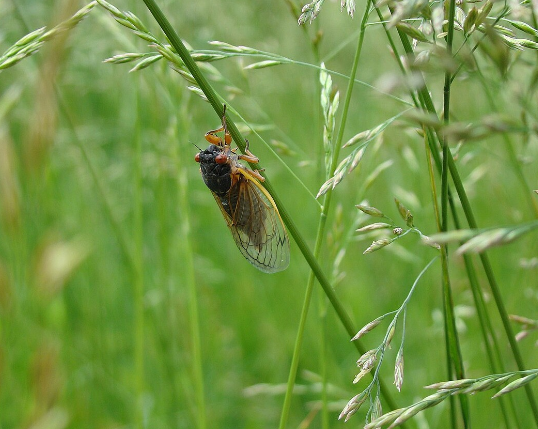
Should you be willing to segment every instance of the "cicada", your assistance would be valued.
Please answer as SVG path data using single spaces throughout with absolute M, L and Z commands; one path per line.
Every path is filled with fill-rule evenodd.
M 287 268 L 289 264 L 289 240 L 286 230 L 275 203 L 271 196 L 261 183 L 265 180 L 257 171 L 248 169 L 238 161 L 242 160 L 252 163 L 258 163 L 259 159 L 249 151 L 247 140 L 246 154 L 236 154 L 237 148 L 230 149 L 232 138 L 226 126 L 225 113 L 223 114 L 221 127 L 207 132 L 204 137 L 210 144 L 208 148 L 196 154 L 195 161 L 199 163 L 202 177 L 205 183 L 212 193 L 224 217 L 236 244 L 243 256 L 253 265 L 260 270 L 267 273 L 273 273 L 281 271 Z M 224 139 L 216 135 L 224 130 Z

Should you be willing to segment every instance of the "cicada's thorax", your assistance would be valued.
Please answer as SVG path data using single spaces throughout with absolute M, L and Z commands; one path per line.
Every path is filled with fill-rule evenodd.
M 204 181 L 207 187 L 218 196 L 226 196 L 232 185 L 232 179 L 231 175 L 232 171 L 232 166 L 229 161 L 223 162 L 217 162 L 216 157 L 227 156 L 221 147 L 214 145 L 210 145 L 208 148 L 199 152 L 197 159 L 200 164 L 201 173 Z

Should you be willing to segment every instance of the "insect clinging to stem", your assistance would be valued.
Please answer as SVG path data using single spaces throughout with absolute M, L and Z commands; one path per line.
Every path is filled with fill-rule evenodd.
M 225 104 L 221 127 L 207 132 L 204 137 L 210 144 L 208 148 L 196 154 L 195 161 L 199 163 L 203 180 L 212 193 L 224 217 L 239 250 L 250 263 L 263 272 L 274 273 L 286 269 L 289 264 L 289 240 L 284 224 L 273 199 L 261 183 L 265 180 L 257 171 L 247 169 L 238 161 L 242 160 L 256 164 L 260 160 L 249 151 L 247 140 L 246 154 L 236 154 L 237 148 L 230 149 L 232 138 L 227 128 L 225 114 L 226 106 Z M 224 131 L 224 138 L 219 137 L 217 133 Z

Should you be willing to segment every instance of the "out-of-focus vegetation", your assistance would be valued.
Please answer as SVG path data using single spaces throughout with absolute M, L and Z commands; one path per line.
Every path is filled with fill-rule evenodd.
M 121 65 L 123 53 L 156 53 L 153 44 L 117 22 L 101 4 L 70 1 L 0 0 L 0 93 L 0 428 L 237 428 L 273 428 L 278 426 L 310 269 L 292 240 L 290 268 L 272 276 L 256 271 L 239 253 L 211 194 L 202 181 L 194 155 L 207 144 L 203 134 L 221 123 L 211 108 L 165 60 L 152 57 L 139 70 L 128 73 L 145 56 Z M 439 233 L 434 203 L 442 199 L 440 172 L 430 168 L 437 185 L 432 186 L 426 138 L 445 137 L 480 228 L 520 228 L 434 237 L 449 242 L 448 265 L 455 323 L 466 378 L 475 379 L 495 372 L 489 363 L 464 259 L 456 250 L 459 240 L 473 240 L 467 250 L 485 247 L 507 312 L 532 319 L 515 319 L 529 328 L 517 344 L 528 369 L 537 367 L 534 324 L 538 306 L 536 216 L 538 180 L 536 126 L 536 21 L 529 4 L 499 4 L 462 2 L 457 8 L 453 56 L 444 47 L 450 1 L 443 16 L 438 3 L 386 2 L 393 10 L 392 20 L 385 5 L 382 9 L 398 51 L 396 57 L 375 11 L 370 14 L 341 144 L 367 130 L 340 153 L 339 162 L 367 141 L 363 151 L 349 161 L 332 193 L 319 261 L 358 330 L 370 321 L 402 308 L 378 375 L 399 407 L 405 407 L 430 394 L 422 387 L 448 380 L 441 257 L 418 279 L 425 266 L 440 253 L 435 243 L 426 246 L 420 236 Z M 325 2 L 313 23 L 296 24 L 303 5 L 292 1 L 255 2 L 200 1 L 158 3 L 179 35 L 195 51 L 224 57 L 198 63 L 224 101 L 264 167 L 267 176 L 310 247 L 314 248 L 323 198 L 314 197 L 330 177 L 328 164 L 336 142 L 365 3 L 358 4 L 353 19 L 336 2 Z M 344 427 L 338 416 L 349 400 L 367 387 L 370 375 L 352 385 L 359 356 L 320 288 L 316 284 L 300 351 L 298 374 L 287 427 Z M 474 428 L 535 426 L 529 392 L 519 389 L 502 398 L 490 399 L 498 389 L 467 397 L 470 419 Z M 499 349 L 494 359 L 501 372 L 518 370 L 478 255 L 469 255 Z M 410 427 L 450 428 L 450 401 L 445 401 L 406 423 Z M 112 3 L 121 11 L 131 11 L 164 46 L 166 39 L 142 1 L 118 0 Z M 360 340 L 367 350 L 386 343 L 392 313 Z M 361 426 L 378 407 L 375 385 L 371 397 L 346 425 Z M 409 37 L 418 60 L 403 59 L 408 75 L 404 79 L 396 59 L 404 55 L 396 29 Z M 418 100 L 426 87 L 438 115 L 433 117 L 414 109 L 410 89 Z M 443 92 L 446 72 L 453 77 L 447 126 L 443 117 Z M 450 190 L 463 228 L 468 228 L 451 180 Z M 36 52 L 31 56 L 11 47 L 25 35 L 46 26 L 18 44 Z M 271 67 L 244 67 L 265 60 L 281 62 Z M 224 44 L 249 47 L 236 56 Z M 87 4 L 83 21 L 69 18 Z M 364 231 L 356 230 L 376 222 L 388 224 Z M 456 421 L 461 424 L 460 404 L 455 396 Z M 404 377 L 393 387 L 395 366 Z M 390 411 L 380 396 L 384 412 Z

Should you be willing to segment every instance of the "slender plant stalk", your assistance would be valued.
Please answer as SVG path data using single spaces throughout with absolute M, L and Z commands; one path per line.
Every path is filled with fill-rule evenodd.
M 441 224 L 442 222 L 437 201 L 437 188 L 431 160 L 431 152 L 427 142 L 427 135 L 425 132 L 426 159 L 427 158 L 428 169 L 432 194 L 432 201 L 438 230 L 441 230 Z M 447 368 L 447 374 L 449 381 L 453 378 L 452 373 L 453 373 L 449 351 L 450 349 L 450 345 L 448 337 L 448 329 L 447 325 L 448 321 L 447 317 L 444 318 L 445 341 Z M 450 423 L 452 427 L 456 427 L 455 398 L 449 397 L 449 403 Z M 442 264 L 446 263 L 446 248 L 441 248 Z M 446 308 L 446 302 L 448 298 L 443 293 L 443 300 L 444 308 Z M 443 269 L 443 278 L 445 273 Z M 446 292 L 445 288 L 442 292 Z
M 454 363 L 457 378 L 461 379 L 465 378 L 462 355 L 457 332 L 454 311 L 454 307 L 449 275 L 448 260 L 448 245 L 444 244 L 441 249 L 444 306 L 445 328 L 447 332 L 447 340 L 448 344 L 447 355 L 447 360 Z M 451 155 L 448 145 L 448 141 L 445 137 L 442 141 L 442 166 L 441 199 L 441 232 L 448 232 L 448 159 Z M 452 50 L 454 34 L 455 8 L 456 10 L 455 0 L 449 0 L 448 32 L 446 38 L 447 52 L 449 56 L 452 56 Z M 448 125 L 450 116 L 450 105 L 451 73 L 447 70 L 445 73 L 445 78 L 443 106 L 444 122 Z M 466 395 L 460 395 L 459 397 L 464 425 L 466 428 L 470 426 L 470 417 L 468 399 Z M 456 421 L 452 418 L 453 427 L 456 427 Z M 447 368 L 450 376 L 451 369 Z
M 312 271 L 309 276 L 307 284 L 303 306 L 289 374 L 286 393 L 280 419 L 279 429 L 284 429 L 287 423 L 299 361 L 301 346 L 312 294 L 314 281 L 314 272 Z M 364 40 L 364 34 L 370 8 L 371 2 L 372 1 L 368 0 L 361 24 L 361 28 L 348 85 L 342 113 L 342 117 L 337 137 L 333 145 L 333 151 L 330 168 L 328 172 L 328 177 L 332 177 L 337 167 L 340 149 L 342 144 L 343 136 L 356 74 Z M 321 252 L 325 230 L 326 222 L 331 205 L 333 190 L 329 189 L 325 195 L 322 205 L 323 209 L 319 221 L 314 250 L 314 256 L 317 260 Z M 366 350 L 361 346 L 360 354 L 363 354 Z
M 136 408 L 134 412 L 135 416 L 136 428 L 143 429 L 143 404 L 144 382 L 144 292 L 143 265 L 143 244 L 142 191 L 142 153 L 140 133 L 140 121 L 136 120 L 137 125 L 134 138 L 135 142 L 134 161 L 134 181 L 133 185 L 134 193 L 134 220 L 133 225 L 134 255 L 133 278 L 135 313 L 134 329 L 135 337 L 134 341 L 135 345 L 134 355 L 135 367 Z
M 327 307 L 326 299 L 322 293 L 317 293 L 318 301 L 319 342 L 320 358 L 320 373 L 322 386 L 320 398 L 322 403 L 321 416 L 321 429 L 329 429 L 331 425 L 329 417 L 328 396 L 327 386 L 328 388 L 328 378 L 327 341 L 327 325 L 326 321 Z M 309 278 L 314 276 L 310 273 Z
M 319 359 L 321 381 L 322 385 L 320 398 L 322 406 L 321 411 L 321 429 L 329 429 L 331 425 L 330 420 L 328 404 L 328 394 L 327 390 L 328 382 L 327 375 L 328 371 L 327 352 L 327 335 L 326 330 L 327 326 L 326 322 L 327 306 L 326 299 L 322 293 L 318 293 L 318 317 L 320 361 Z M 312 47 L 316 64 L 321 64 L 319 49 L 319 40 L 313 40 Z M 319 74 L 314 74 L 316 93 L 316 100 L 321 100 L 322 87 L 319 84 Z M 321 108 L 320 103 L 315 103 L 315 117 L 319 123 Z M 318 140 L 320 154 L 323 148 L 323 138 L 320 133 Z M 319 36 L 319 19 L 314 22 L 316 30 L 315 33 L 317 39 Z M 310 271 L 307 287 L 308 289 L 309 283 L 315 278 Z M 320 162 L 318 171 L 322 177 L 323 169 Z M 319 259 L 319 250 L 316 254 L 316 247 L 314 251 L 316 259 Z M 302 26 L 306 30 L 306 26 Z
M 286 427 L 289 415 L 289 411 L 291 406 L 291 401 L 293 394 L 293 388 L 295 383 L 301 348 L 303 340 L 306 321 L 310 304 L 313 288 L 313 282 L 309 283 L 306 290 L 302 309 L 295 343 L 288 378 L 287 386 L 279 424 L 279 429 L 283 429 Z
M 481 322 L 481 326 L 486 326 L 486 330 L 483 331 L 484 341 L 487 342 L 491 340 L 493 343 L 495 352 L 499 365 L 500 371 L 496 370 L 492 364 L 492 372 L 506 372 L 504 366 L 497 338 L 486 310 L 483 311 L 484 323 Z M 480 307 L 480 302 L 484 303 L 484 299 L 481 288 L 476 280 L 476 275 L 470 257 L 467 253 L 463 255 L 468 277 L 475 301 L 478 310 Z M 453 198 L 449 188 L 448 197 L 455 229 L 461 228 Z M 430 153 L 436 162 L 436 165 L 439 171 L 441 170 L 441 161 L 437 151 L 432 152 L 431 148 L 436 148 L 435 144 L 430 144 Z M 513 398 L 510 394 L 507 398 L 511 405 L 512 412 L 517 423 L 517 414 L 513 400 Z M 427 130 L 428 138 L 429 142 L 436 140 L 431 130 Z M 492 356 L 491 362 L 495 362 Z M 510 426 L 507 421 L 507 427 L 512 427 Z M 479 318 L 482 319 L 479 312 Z M 478 301 L 477 297 L 480 297 Z
M 183 254 L 183 267 L 182 271 L 189 294 L 189 302 L 188 306 L 189 314 L 190 335 L 192 342 L 192 356 L 195 397 L 196 405 L 198 409 L 195 414 L 197 421 L 197 428 L 202 429 L 207 428 L 207 422 L 202 357 L 200 329 L 200 319 L 198 311 L 198 299 L 194 267 L 194 260 L 192 250 L 192 239 L 189 204 L 188 197 L 188 178 L 186 170 L 186 163 L 179 162 L 175 164 L 181 167 L 178 178 L 179 198 L 179 204 L 182 209 L 181 230 L 184 253 Z
M 477 275 L 474 266 L 469 255 L 465 254 L 463 258 L 467 275 L 470 283 L 476 308 L 485 347 L 492 373 L 502 373 L 506 372 L 501 355 L 499 347 L 489 315 L 482 294 L 481 295 Z M 507 395 L 505 399 L 503 396 L 499 397 L 501 411 L 506 427 L 514 427 L 510 422 L 505 402 L 508 400 L 512 414 L 516 427 L 520 427 L 517 414 L 515 407 L 513 395 Z

